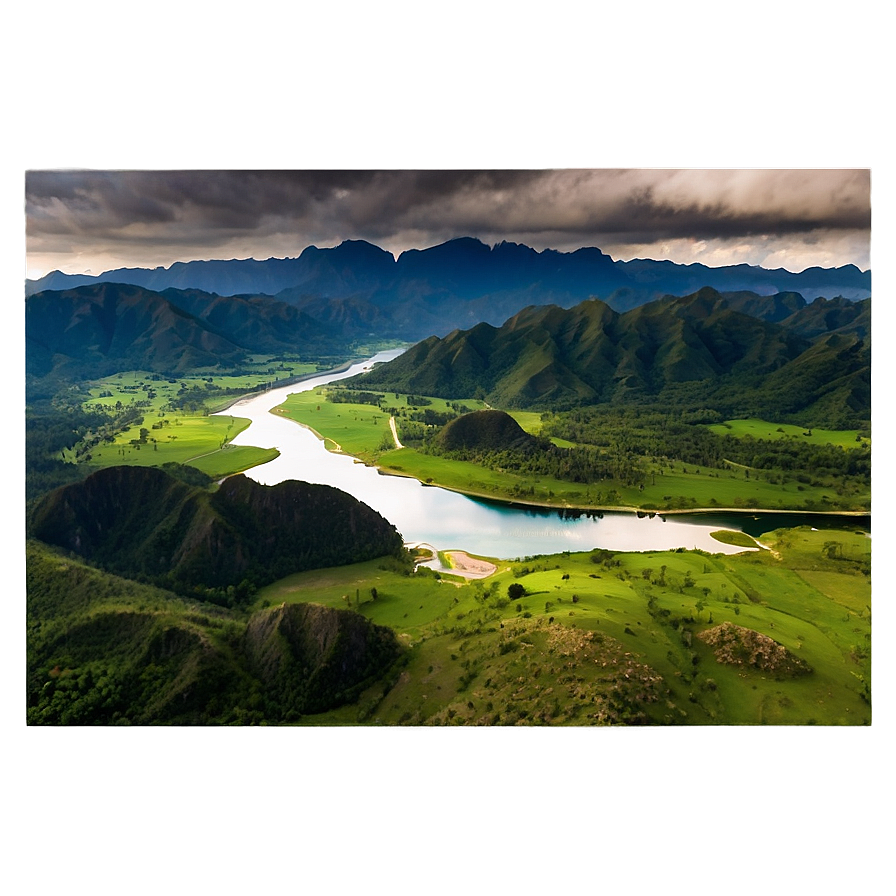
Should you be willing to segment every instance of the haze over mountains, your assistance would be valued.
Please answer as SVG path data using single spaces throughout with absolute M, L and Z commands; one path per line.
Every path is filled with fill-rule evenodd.
M 811 268 L 799 273 L 742 265 L 714 268 L 649 260 L 615 261 L 595 247 L 568 253 L 547 249 L 540 252 L 520 244 L 503 242 L 491 247 L 474 238 L 460 238 L 423 250 L 407 250 L 397 258 L 368 242 L 350 240 L 328 250 L 309 246 L 297 258 L 179 262 L 168 268 L 112 270 L 96 276 L 51 273 L 36 281 L 26 281 L 26 295 L 99 283 L 124 283 L 161 293 L 166 289 L 197 290 L 219 296 L 272 296 L 347 336 L 389 332 L 414 340 L 485 322 L 496 326 L 528 304 L 550 304 L 568 308 L 588 298 L 599 298 L 619 312 L 668 295 L 687 295 L 707 285 L 723 292 L 748 291 L 764 296 L 795 291 L 810 301 L 816 297 L 862 299 L 871 295 L 871 274 L 852 265 L 829 269 Z

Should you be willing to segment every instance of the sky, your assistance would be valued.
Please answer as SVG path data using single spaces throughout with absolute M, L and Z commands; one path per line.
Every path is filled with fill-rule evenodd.
M 456 237 L 472 236 L 492 245 L 503 240 L 565 251 L 595 245 L 615 259 L 648 258 L 716 266 L 741 263 L 798 271 L 814 265 L 825 267 L 854 264 L 864 270 L 870 267 L 871 182 L 870 169 L 769 169 L 549 168 L 545 169 L 293 170 L 94 170 L 36 169 L 25 172 L 27 277 L 34 279 L 51 271 L 95 274 L 118 267 L 153 267 L 197 259 L 296 257 L 309 244 L 327 248 L 348 239 L 364 239 L 396 254 L 411 248 L 423 249 Z

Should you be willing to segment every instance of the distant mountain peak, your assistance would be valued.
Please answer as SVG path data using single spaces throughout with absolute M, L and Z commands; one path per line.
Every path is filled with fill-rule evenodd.
M 588 298 L 600 298 L 620 313 L 668 295 L 687 296 L 707 286 L 724 293 L 748 291 L 765 296 L 798 291 L 806 300 L 841 295 L 854 302 L 871 296 L 871 276 L 852 265 L 826 270 L 814 268 L 800 274 L 742 264 L 716 268 L 697 263 L 687 265 L 651 260 L 615 261 L 598 247 L 586 246 L 570 252 L 548 249 L 540 251 L 507 239 L 490 246 L 474 236 L 461 236 L 431 247 L 404 251 L 397 256 L 364 239 L 347 239 L 330 248 L 306 247 L 297 258 L 282 259 L 178 262 L 167 269 L 121 269 L 96 276 L 52 274 L 26 285 L 26 296 L 45 290 L 63 290 L 100 281 L 129 283 L 158 292 L 170 288 L 199 290 L 221 296 L 268 295 L 305 310 L 322 322 L 338 319 L 345 331 L 365 335 L 398 335 L 413 340 L 484 322 L 498 325 L 525 306 L 554 304 L 567 309 Z

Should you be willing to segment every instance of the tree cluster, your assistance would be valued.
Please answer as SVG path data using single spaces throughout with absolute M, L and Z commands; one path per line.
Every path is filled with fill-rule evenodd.
M 831 479 L 852 480 L 866 486 L 870 482 L 871 452 L 867 444 L 859 443 L 853 448 L 845 449 L 831 444 L 819 445 L 799 438 L 759 439 L 749 436 L 719 435 L 702 425 L 708 414 L 689 415 L 665 412 L 649 408 L 616 408 L 601 406 L 543 415 L 542 433 L 611 452 L 713 469 L 725 469 L 730 463 L 757 470 L 781 472 L 799 480 L 801 474 L 807 484 L 827 484 Z

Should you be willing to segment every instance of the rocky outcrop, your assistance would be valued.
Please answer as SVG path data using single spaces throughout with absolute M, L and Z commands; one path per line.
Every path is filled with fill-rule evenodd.
M 375 625 L 359 614 L 312 604 L 285 604 L 255 613 L 249 621 L 243 640 L 249 669 L 263 683 L 265 692 L 287 718 L 306 713 L 320 712 L 354 699 L 364 686 L 383 674 L 399 655 L 401 648 L 391 629 Z
M 752 667 L 782 677 L 791 677 L 811 672 L 811 667 L 780 644 L 769 637 L 750 629 L 727 622 L 700 633 L 696 637 L 715 648 L 715 658 L 719 663 Z

